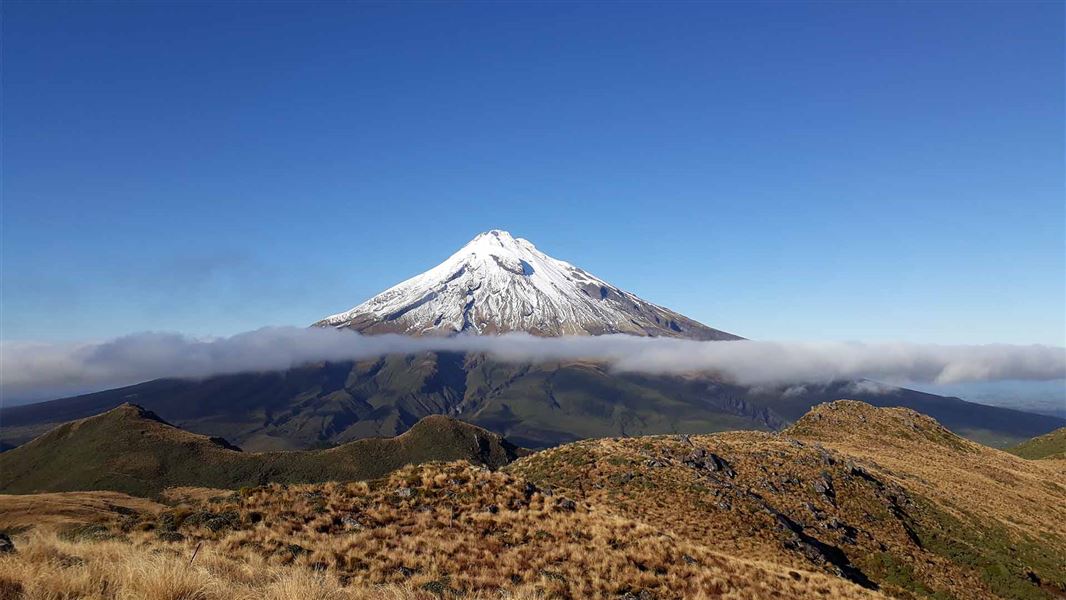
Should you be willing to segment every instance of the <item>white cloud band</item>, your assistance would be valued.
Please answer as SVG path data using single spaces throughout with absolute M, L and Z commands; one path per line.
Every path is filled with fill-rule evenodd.
M 1024 346 L 1000 344 L 961 346 L 897 343 L 736 341 L 708 342 L 617 335 L 588 337 L 539 338 L 525 334 L 439 338 L 415 338 L 393 335 L 363 336 L 347 331 L 288 327 L 261 329 L 224 338 L 205 340 L 169 333 L 138 333 L 99 343 L 54 343 L 0 342 L 0 393 L 11 399 L 34 399 L 108 388 L 163 377 L 200 377 L 219 374 L 279 370 L 314 362 L 359 360 L 387 354 L 438 351 L 483 352 L 505 361 L 552 361 L 585 359 L 605 362 L 617 370 L 653 373 L 711 372 L 743 385 L 794 384 L 865 378 L 901 383 L 914 382 L 950 383 L 1004 380 L 1054 380 L 1066 378 L 1066 348 L 1036 345 Z

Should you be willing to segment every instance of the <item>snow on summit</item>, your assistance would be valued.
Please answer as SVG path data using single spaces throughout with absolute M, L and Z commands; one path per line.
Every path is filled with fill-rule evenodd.
M 501 230 L 492 230 L 480 234 L 442 263 L 377 295 L 348 311 L 327 317 L 313 325 L 348 328 L 364 333 L 398 333 L 410 335 L 494 334 L 522 331 L 541 336 L 586 335 L 621 333 L 645 336 L 665 336 L 706 340 L 739 338 L 711 328 L 617 288 L 577 267 L 544 254 L 528 241 Z

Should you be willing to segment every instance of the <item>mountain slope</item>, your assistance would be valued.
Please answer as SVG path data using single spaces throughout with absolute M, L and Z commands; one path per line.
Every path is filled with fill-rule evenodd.
M 777 430 L 796 420 L 815 404 L 850 396 L 878 406 L 905 406 L 934 416 L 953 431 L 979 441 L 1009 440 L 1013 444 L 1066 425 L 1062 419 L 976 404 L 904 389 L 840 384 L 750 389 L 721 382 L 707 376 L 647 375 L 615 372 L 601 364 L 586 362 L 518 364 L 500 362 L 479 354 L 427 353 L 416 355 L 393 355 L 355 363 L 323 363 L 277 372 L 218 376 L 197 380 L 158 380 L 114 390 L 31 405 L 0 409 L 0 442 L 21 444 L 64 422 L 97 414 L 132 401 L 189 431 L 224 438 L 250 451 L 309 449 L 370 437 L 399 435 L 423 417 L 434 414 L 449 415 L 499 433 L 523 447 L 543 447 L 583 438 L 666 433 L 705 433 L 734 429 Z
M 1006 451 L 1026 459 L 1066 459 L 1066 426 L 1044 435 L 1033 438 L 1015 446 L 1006 449 Z
M 783 433 L 729 432 L 703 436 L 666 436 L 588 440 L 536 453 L 506 466 L 505 471 L 589 504 L 655 526 L 679 540 L 714 540 L 715 549 L 733 556 L 765 560 L 799 569 L 823 571 L 900 598 L 1057 598 L 1066 593 L 1066 488 L 1056 461 L 1028 461 L 959 438 L 928 417 L 906 409 L 877 408 L 861 402 L 841 401 L 818 406 Z
M 853 400 L 818 406 L 783 433 L 814 442 L 872 464 L 890 480 L 906 488 L 917 498 L 922 499 L 926 517 L 915 531 L 925 550 L 965 565 L 979 573 L 985 585 L 1002 598 L 1057 598 L 1066 596 L 1066 485 L 1066 467 L 1059 461 L 1031 461 L 960 438 L 926 415 L 904 408 L 879 409 Z
M 312 365 L 284 372 L 220 376 L 199 380 L 161 380 L 86 396 L 0 410 L 3 439 L 17 444 L 65 421 L 103 412 L 126 401 L 136 402 L 173 423 L 191 431 L 224 437 L 246 449 L 258 451 L 300 449 L 376 436 L 390 436 L 402 433 L 424 416 L 444 413 L 502 433 L 522 446 L 544 446 L 591 436 L 681 431 L 692 432 L 740 428 L 767 429 L 784 425 L 766 409 L 748 407 L 741 389 L 708 380 L 614 374 L 601 365 L 579 363 L 519 365 L 497 362 L 475 354 L 428 353 L 417 355 L 392 355 L 362 362 Z
M 866 403 L 850 400 L 818 405 L 782 433 L 786 435 L 821 444 L 859 458 L 872 460 L 895 473 L 908 475 L 899 481 L 927 496 L 947 500 L 958 513 L 1007 521 L 1011 528 L 1033 535 L 1052 535 L 1066 539 L 1066 486 L 1046 485 L 1045 481 L 1056 481 L 1053 474 L 1063 469 L 1052 462 L 1029 461 L 957 436 L 931 417 L 906 408 L 876 408 Z
M 286 483 L 366 479 L 380 476 L 408 463 L 463 459 L 498 467 L 517 457 L 517 448 L 496 434 L 443 416 L 426 417 L 401 436 L 387 439 L 365 439 L 325 450 L 297 452 L 245 453 L 221 439 L 194 434 L 172 426 L 138 405 L 124 404 L 106 413 L 63 425 L 16 449 L 0 454 L 0 491 L 7 493 L 54 492 L 88 490 L 111 490 L 140 495 L 158 494 L 164 488 L 181 485 L 232 488 L 275 481 Z
M 600 364 L 585 362 L 518 364 L 500 362 L 478 354 L 428 353 L 416 355 L 393 355 L 356 363 L 325 363 L 276 372 L 218 376 L 199 380 L 158 380 L 114 390 L 31 405 L 0 409 L 0 440 L 17 446 L 65 422 L 97 414 L 132 401 L 189 431 L 224 438 L 250 451 L 308 449 L 377 436 L 397 436 L 423 417 L 434 414 L 449 415 L 500 433 L 520 446 L 541 447 L 592 437 L 670 433 L 705 433 L 734 429 L 777 430 L 801 417 L 811 406 L 843 397 L 854 397 L 878 406 L 905 406 L 934 416 L 955 432 L 979 441 L 1006 440 L 1016 443 L 1066 425 L 1062 419 L 970 403 L 905 389 L 837 384 L 816 386 L 749 389 L 716 381 L 713 377 L 617 373 Z
M 512 237 L 507 231 L 492 230 L 481 234 L 438 266 L 393 287 L 349 310 L 318 321 L 315 326 L 347 328 L 364 333 L 398 333 L 410 335 L 493 334 L 522 331 L 542 336 L 593 335 L 612 333 L 686 338 L 701 340 L 734 340 L 737 336 L 716 330 L 622 290 L 566 262 L 555 259 L 539 251 L 527 240 Z

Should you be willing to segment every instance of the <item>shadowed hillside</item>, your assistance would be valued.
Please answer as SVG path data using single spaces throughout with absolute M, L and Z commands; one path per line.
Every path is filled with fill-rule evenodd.
M 498 467 L 514 459 L 518 449 L 494 433 L 442 416 L 426 417 L 401 436 L 387 439 L 365 439 L 326 450 L 264 453 L 245 453 L 223 440 L 186 432 L 169 424 L 139 406 L 126 404 L 101 415 L 65 424 L 23 446 L 0 455 L 0 492 L 21 493 L 87 490 L 113 490 L 139 495 L 157 494 L 166 487 L 188 485 L 221 488 L 233 488 L 270 482 L 294 483 L 333 480 L 356 480 L 378 477 L 406 464 L 431 461 L 463 459 Z
M 1066 425 L 1063 419 L 986 406 L 900 388 L 849 383 L 751 389 L 723 382 L 707 375 L 656 375 L 614 372 L 605 365 L 589 362 L 518 364 L 495 361 L 481 354 L 427 353 L 416 355 L 394 355 L 353 363 L 325 363 L 276 372 L 217 376 L 198 380 L 163 379 L 93 394 L 0 410 L 0 441 L 18 445 L 59 424 L 104 412 L 125 402 L 135 402 L 177 426 L 202 434 L 222 437 L 249 451 L 308 449 L 370 437 L 399 435 L 425 416 L 443 413 L 499 433 L 522 447 L 545 447 L 587 438 L 675 433 L 706 433 L 729 430 L 780 430 L 818 403 L 850 396 L 880 406 L 905 406 L 933 416 L 955 432 L 990 445 L 1010 445 Z

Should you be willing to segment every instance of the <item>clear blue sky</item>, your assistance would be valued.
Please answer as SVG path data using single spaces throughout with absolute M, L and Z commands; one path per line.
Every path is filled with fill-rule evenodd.
M 3 340 L 95 339 L 148 329 L 222 335 L 273 324 L 304 324 L 342 309 L 437 263 L 481 230 L 503 228 L 624 288 L 718 328 L 759 339 L 899 340 L 951 343 L 1066 343 L 1066 211 L 1064 207 L 1064 10 L 1062 2 L 753 3 L 477 3 L 74 3 L 5 3 L 3 7 Z

